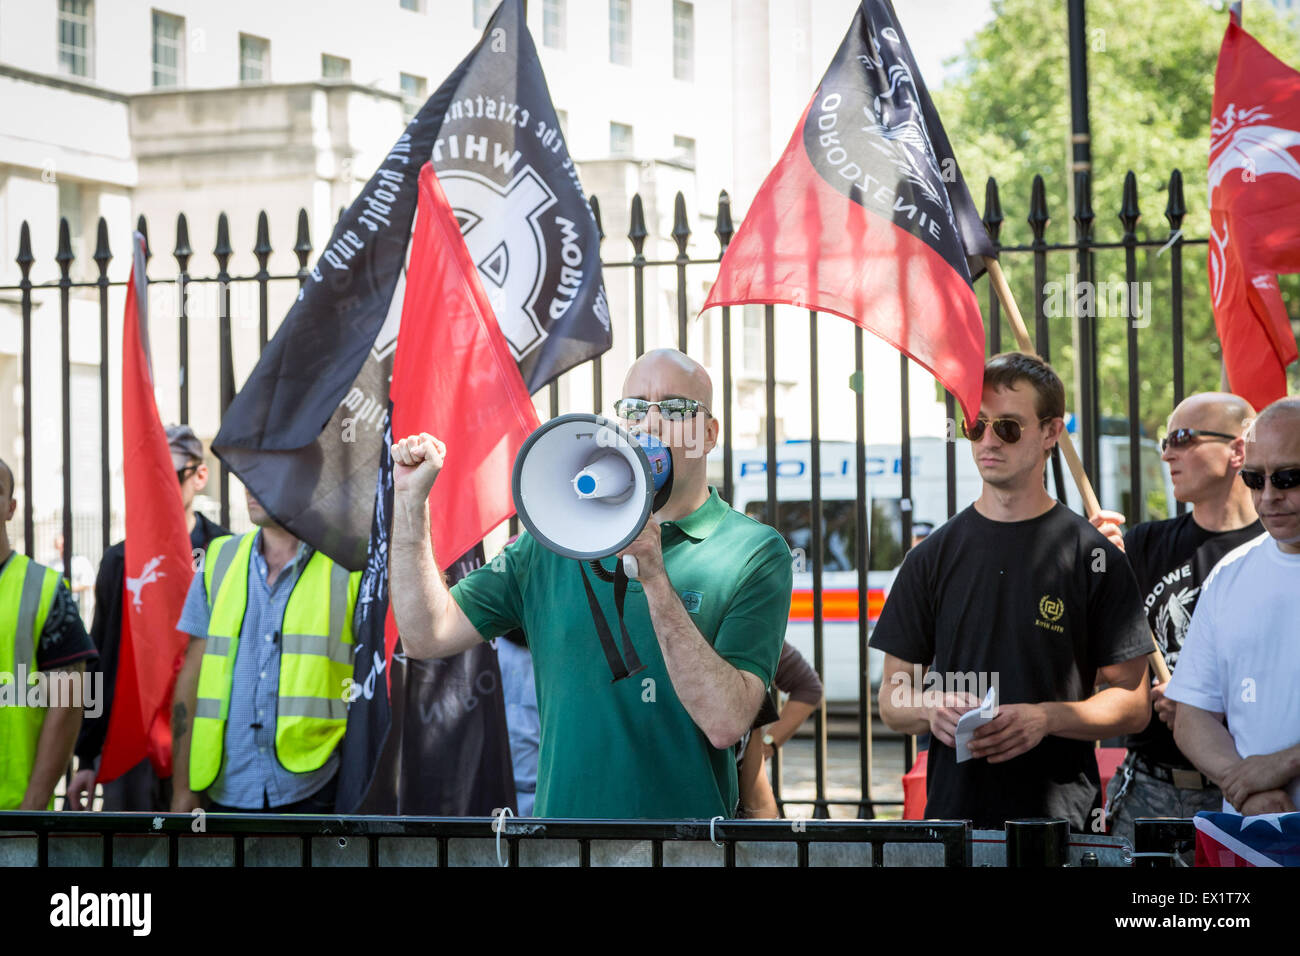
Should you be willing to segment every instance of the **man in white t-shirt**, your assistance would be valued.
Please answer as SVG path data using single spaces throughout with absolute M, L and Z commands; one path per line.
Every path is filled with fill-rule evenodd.
M 1166 697 L 1178 702 L 1174 733 L 1178 746 L 1202 772 L 1223 789 L 1225 809 L 1248 814 L 1295 811 L 1300 803 L 1300 396 L 1275 401 L 1256 418 L 1240 477 L 1251 488 L 1254 505 L 1267 533 L 1227 554 L 1208 577 Z

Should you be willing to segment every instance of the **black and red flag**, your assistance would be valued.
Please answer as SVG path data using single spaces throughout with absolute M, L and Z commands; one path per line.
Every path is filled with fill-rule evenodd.
M 781 157 L 759 191 L 724 256 L 718 276 L 704 307 L 757 303 L 787 304 L 841 315 L 893 345 L 927 369 L 953 393 L 970 419 L 978 413 L 984 365 L 984 326 L 971 283 L 984 269 L 981 258 L 995 253 L 961 175 L 953 151 L 889 0 L 863 0 L 848 32 Z
M 466 334 L 483 332 L 482 325 L 466 319 L 483 298 L 523 395 L 535 392 L 564 372 L 610 348 L 611 330 L 599 259 L 599 232 L 566 147 L 519 0 L 504 0 L 487 24 L 481 40 L 423 106 L 336 226 L 296 302 L 227 412 L 212 447 L 277 520 L 300 538 L 351 569 L 386 575 L 386 561 L 376 561 L 370 536 L 384 491 L 375 484 L 386 466 L 388 413 L 392 401 L 395 430 L 403 423 L 394 354 L 410 323 L 442 325 Z M 354 686 L 373 693 L 353 699 L 343 754 L 339 806 L 354 810 L 364 795 L 392 718 L 388 694 L 394 636 L 368 625 L 358 636 Z M 504 735 L 484 726 L 483 685 L 499 683 L 493 651 L 486 644 L 469 652 L 466 674 L 490 673 L 480 682 L 446 680 L 436 731 L 448 739 L 481 739 L 481 761 L 419 768 L 444 790 L 430 799 L 437 805 L 455 803 L 475 787 L 471 775 L 500 766 L 495 754 L 509 751 Z M 431 162 L 461 235 L 460 250 L 481 285 L 474 296 L 459 288 L 459 300 L 477 303 L 467 313 L 414 271 L 413 234 L 421 169 Z M 487 458 L 457 463 L 477 478 L 462 486 L 461 500 L 438 504 L 440 479 L 431 498 L 435 550 L 443 563 L 471 553 L 486 531 L 509 515 L 486 506 L 489 494 L 509 494 L 510 444 L 485 445 Z M 425 397 L 443 411 L 466 416 L 505 393 L 475 392 L 495 387 L 493 374 L 466 375 L 453 391 Z M 430 684 L 458 665 L 455 660 L 418 668 L 419 680 Z M 423 375 L 447 356 L 428 353 L 415 361 Z M 386 592 L 386 582 L 367 576 L 362 597 Z M 461 454 L 449 444 L 448 468 Z M 439 521 L 439 507 L 450 508 L 450 521 Z M 429 298 L 411 298 L 418 285 Z
M 1297 359 L 1296 339 L 1277 282 L 1277 273 L 1300 273 L 1300 73 L 1276 58 L 1246 31 L 1233 15 L 1223 39 L 1215 76 L 1208 174 L 1211 221 L 1208 267 L 1215 322 L 1221 342 L 1229 387 L 1259 409 L 1287 394 L 1286 366 Z

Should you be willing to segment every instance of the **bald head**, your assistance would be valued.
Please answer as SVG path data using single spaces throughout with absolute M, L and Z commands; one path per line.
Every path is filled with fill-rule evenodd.
M 12 471 L 4 460 L 0 458 L 0 497 L 12 497 L 15 486 L 15 479 Z
M 1222 432 L 1235 435 L 1241 435 L 1254 413 L 1252 406 L 1240 396 L 1223 392 L 1205 392 L 1189 396 L 1177 406 L 1169 421 L 1170 431 L 1179 428 L 1192 428 Z
M 662 397 L 679 397 L 696 399 L 712 410 L 713 387 L 711 379 L 704 367 L 677 349 L 662 348 L 649 351 L 643 355 L 629 368 L 624 385 L 624 397 L 650 398 L 644 391 L 650 382 L 659 383 L 663 392 Z
M 1278 400 L 1266 407 L 1255 420 L 1255 428 L 1267 425 L 1285 430 L 1292 429 L 1300 430 L 1300 396 L 1290 396 Z
M 1265 529 L 1285 553 L 1300 554 L 1300 486 L 1292 485 L 1280 488 L 1271 480 L 1279 475 L 1300 468 L 1300 397 L 1289 397 L 1274 402 L 1260 413 L 1252 430 L 1252 440 L 1247 442 L 1244 472 L 1249 471 L 1260 487 L 1251 490 L 1256 510 Z

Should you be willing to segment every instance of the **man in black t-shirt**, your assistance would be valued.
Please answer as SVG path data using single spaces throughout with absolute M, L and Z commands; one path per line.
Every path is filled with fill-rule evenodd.
M 1245 459 L 1245 429 L 1254 411 L 1241 397 L 1226 393 L 1203 393 L 1186 398 L 1171 414 L 1161 456 L 1169 467 L 1176 500 L 1192 504 L 1192 511 L 1172 519 L 1137 524 L 1123 538 L 1123 547 L 1136 575 L 1149 623 L 1171 672 L 1175 666 L 1205 579 L 1221 557 L 1238 546 L 1265 533 L 1257 517 L 1248 487 L 1236 479 Z M 1152 688 L 1154 716 L 1144 731 L 1127 737 L 1128 754 L 1107 789 L 1107 816 L 1110 834 L 1133 840 L 1133 821 L 1139 817 L 1190 817 L 1203 810 L 1217 812 L 1222 804 L 1222 793 L 1176 746 L 1173 735 L 1175 704 L 1164 697 L 1165 683 L 1155 683 Z M 1108 524 L 1102 530 L 1115 533 Z
M 1151 647 L 1134 575 L 1119 551 L 1085 520 L 1054 501 L 1044 489 L 1044 465 L 1063 428 L 1064 388 L 1057 374 L 1037 356 L 1005 352 L 986 364 L 979 419 L 963 426 L 984 484 L 976 502 L 930 534 L 904 561 L 870 642 L 886 654 L 879 704 L 882 720 L 896 732 L 933 734 L 927 768 L 927 818 L 969 819 L 980 828 L 1001 828 L 1008 819 L 1036 816 L 1061 817 L 1076 831 L 1100 830 L 1100 785 L 1093 745 L 1099 738 L 1141 730 L 1150 715 L 1145 656 Z M 997 689 L 998 714 L 970 740 L 970 758 L 958 764 L 955 737 L 959 716 L 980 706 L 979 696 L 989 684 Z
M 125 542 L 117 542 L 103 553 L 95 585 L 95 611 L 90 636 L 99 652 L 98 668 L 104 672 L 104 705 L 99 716 L 86 715 L 74 750 L 79 762 L 69 793 L 69 802 L 75 809 L 92 809 L 97 771 L 106 736 L 113 702 L 121 640 L 125 563 Z M 171 425 L 165 429 L 180 488 L 191 543 L 196 559 L 212 539 L 231 533 L 194 510 L 195 497 L 204 489 L 208 476 L 202 443 L 188 425 Z M 103 811 L 169 811 L 171 803 L 170 780 L 159 780 L 148 757 L 116 779 L 103 784 Z

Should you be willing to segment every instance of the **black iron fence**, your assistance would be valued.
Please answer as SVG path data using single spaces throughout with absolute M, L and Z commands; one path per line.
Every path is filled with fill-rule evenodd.
M 1175 169 L 1167 182 L 1164 212 L 1168 231 L 1140 236 L 1137 186 L 1133 172 L 1126 176 L 1118 240 L 1096 239 L 1088 174 L 1079 172 L 1075 181 L 1074 242 L 1047 242 L 1049 217 L 1042 177 L 1034 179 L 1027 217 L 1033 241 L 999 246 L 1015 288 L 1029 288 L 1037 350 L 1052 358 L 1053 296 L 1050 266 L 1076 278 L 1069 295 L 1082 303 L 1088 282 L 1096 295 L 1096 255 L 1122 251 L 1124 281 L 1131 288 L 1157 277 L 1169 296 L 1140 316 L 1125 314 L 1124 363 L 1128 388 L 1122 399 L 1102 395 L 1096 310 L 1071 307 L 1071 362 L 1077 364 L 1076 409 L 1085 467 L 1095 484 L 1108 479 L 1098 469 L 1103 410 L 1126 419 L 1129 459 L 1127 501 L 1140 503 L 1129 515 L 1142 514 L 1141 421 L 1143 380 L 1172 381 L 1172 403 L 1184 397 L 1184 248 L 1207 243 L 1181 233 L 1186 210 L 1180 173 Z M 100 357 L 109 355 L 109 290 L 126 285 L 107 278 L 113 253 L 105 220 L 100 218 L 92 257 L 98 276 L 85 282 L 73 280 L 74 253 L 68 223 L 62 219 L 54 258 L 60 277 L 37 285 L 30 277 L 36 260 L 27 223 L 22 223 L 16 260 L 22 277 L 16 285 L 0 285 L 0 293 L 16 293 L 21 314 L 22 448 L 22 537 L 28 554 L 40 558 L 31 491 L 35 456 L 62 455 L 62 505 L 59 515 L 65 568 L 76 554 L 101 554 L 115 534 L 110 489 L 110 363 L 102 360 L 99 372 L 99 525 L 90 542 L 73 508 L 70 379 L 71 301 L 83 289 L 98 297 Z M 175 269 L 149 282 L 175 286 L 179 374 L 179 419 L 188 423 L 191 409 L 191 319 L 186 306 L 189 288 L 215 284 L 219 309 L 217 319 L 219 409 L 224 413 L 236 391 L 230 289 L 239 282 L 256 286 L 258 344 L 265 347 L 271 326 L 270 288 L 305 281 L 313 246 L 306 210 L 299 211 L 293 248 L 298 271 L 272 275 L 267 268 L 273 251 L 266 212 L 260 214 L 252 252 L 259 266 L 252 274 L 232 275 L 229 268 L 234 251 L 225 214 L 219 217 L 214 248 L 215 274 L 192 273 L 195 258 L 185 214 L 178 215 L 172 251 Z M 721 193 L 715 214 L 717 256 L 690 256 L 692 233 L 682 193 L 677 193 L 670 237 L 678 250 L 674 258 L 650 259 L 644 254 L 649 233 L 640 195 L 631 200 L 627 245 L 616 250 L 603 232 L 606 274 L 631 273 L 635 354 L 645 351 L 646 277 L 650 271 L 674 270 L 677 344 L 685 351 L 690 323 L 687 270 L 716 267 L 734 233 L 728 195 Z M 782 800 L 779 750 L 774 775 L 777 801 L 812 806 L 815 817 L 827 817 L 832 806 L 846 806 L 858 817 L 875 817 L 877 807 L 902 803 L 872 795 L 872 707 L 858 706 L 852 735 L 858 742 L 860 794 L 855 800 L 827 798 L 827 713 L 824 705 L 814 716 L 814 799 Z M 59 298 L 61 410 L 60 446 L 37 441 L 33 429 L 33 336 L 54 333 L 33 327 L 33 301 L 46 295 Z M 867 390 L 863 385 L 864 331 L 854 327 L 856 447 L 854 533 L 858 592 L 868 594 L 869 534 L 866 452 Z M 764 306 L 767 519 L 779 529 L 777 466 L 776 310 Z M 821 415 L 819 404 L 819 328 L 840 318 L 807 312 L 809 406 L 806 410 L 811 462 L 811 514 L 822 514 Z M 722 497 L 734 500 L 733 411 L 735 392 L 732 308 L 721 308 Z M 909 416 L 908 358 L 900 355 L 901 489 L 898 535 L 905 548 L 912 537 L 912 437 Z M 823 528 L 811 521 L 813 665 L 824 678 Z M 1138 328 L 1169 339 L 1170 367 L 1140 371 Z M 858 702 L 871 699 L 867 669 L 868 601 L 859 600 L 857 626 L 859 671 Z M 987 181 L 983 222 L 995 242 L 1000 241 L 1005 218 L 996 182 Z M 999 304 L 990 286 L 985 311 L 989 353 L 1000 351 L 1006 340 Z M 950 440 L 946 448 L 946 516 L 957 513 L 956 445 Z M 221 521 L 230 522 L 230 478 L 223 466 L 218 482 Z M 593 410 L 602 410 L 603 358 L 591 363 Z M 1018 281 L 1012 262 L 1032 265 L 1033 285 Z M 1059 455 L 1053 465 L 1057 497 L 1065 495 Z M 914 741 L 908 740 L 900 772 L 912 767 Z M 551 415 L 560 413 L 559 390 L 550 385 Z M 1138 250 L 1159 253 L 1139 271 Z M 945 394 L 947 417 L 956 420 L 953 396 Z M 600 224 L 600 204 L 594 196 L 590 204 Z M 141 216 L 137 229 L 149 233 Z M 169 318 L 154 314 L 153 325 Z

